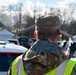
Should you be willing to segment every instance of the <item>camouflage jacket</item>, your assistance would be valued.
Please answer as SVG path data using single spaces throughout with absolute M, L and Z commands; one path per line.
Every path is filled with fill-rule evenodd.
M 53 45 L 52 46 L 49 46 L 50 44 L 47 43 L 47 41 L 45 45 L 45 41 L 38 41 L 37 44 L 34 44 L 35 47 L 32 47 L 30 48 L 31 49 L 31 48 L 36 48 L 36 50 L 40 50 L 41 49 L 41 50 L 44 50 L 45 49 L 45 50 L 48 50 L 51 49 L 53 47 Z M 32 57 L 35 53 L 33 52 L 33 55 L 30 56 L 29 57 L 25 57 L 26 53 L 24 53 L 23 57 L 22 57 L 22 60 L 23 60 L 23 66 L 26 69 L 25 71 L 27 70 L 27 71 L 29 71 L 29 67 L 31 68 L 33 66 L 33 69 L 31 71 L 34 71 L 34 67 L 36 67 L 37 69 L 38 65 L 35 66 L 33 66 L 34 64 L 32 65 L 30 64 L 30 62 L 24 62 L 24 60 L 32 60 L 29 58 Z M 76 75 L 76 65 L 74 67 L 72 71 L 71 75 Z M 9 69 L 7 75 L 11 75 L 11 70 L 12 70 L 12 63 Z M 58 53 L 57 50 L 55 50 L 56 52 L 55 53 Z M 53 49 L 55 49 L 55 47 Z M 26 58 L 24 59 L 24 57 Z M 27 65 L 29 65 L 28 67 Z M 45 63 L 42 63 L 45 64 Z M 42 69 L 41 69 L 42 72 Z M 46 44 L 48 44 L 46 45 Z M 27 64 L 25 65 L 25 64 Z M 57 48 L 56 48 L 57 49 Z M 53 51 L 53 50 L 52 51 Z M 25 67 L 24 66 L 25 66 Z M 40 68 L 40 67 L 39 67 Z M 32 72 L 31 73 L 32 73 Z M 33 75 L 34 75 L 34 74 Z

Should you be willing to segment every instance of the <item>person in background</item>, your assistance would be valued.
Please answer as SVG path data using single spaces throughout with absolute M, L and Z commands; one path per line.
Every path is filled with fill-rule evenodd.
M 34 35 L 37 41 L 26 51 L 28 52 L 26 52 L 20 56 L 15 59 L 12 63 L 8 71 L 7 75 L 55 75 L 57 68 L 66 58 L 66 57 L 61 49 L 57 44 L 57 42 L 59 38 L 61 33 L 60 30 L 60 21 L 59 17 L 55 16 L 45 16 L 43 17 L 39 17 L 36 21 L 35 30 Z M 60 73 L 59 75 L 61 75 Z

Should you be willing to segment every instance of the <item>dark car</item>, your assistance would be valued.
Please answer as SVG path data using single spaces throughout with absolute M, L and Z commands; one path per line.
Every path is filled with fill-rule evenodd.
M 18 40 L 20 44 L 21 45 L 27 48 L 30 48 L 29 42 L 29 38 L 18 38 Z
M 33 43 L 37 40 L 35 38 L 31 38 L 32 41 L 33 39 Z
M 76 41 L 74 41 L 69 48 L 70 48 L 70 50 L 71 56 L 76 56 Z
M 36 40 L 35 38 L 29 38 L 29 45 L 32 46 Z

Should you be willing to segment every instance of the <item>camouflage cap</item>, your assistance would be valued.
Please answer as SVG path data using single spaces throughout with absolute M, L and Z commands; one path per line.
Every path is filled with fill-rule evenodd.
M 49 33 L 50 32 L 55 32 L 55 31 L 60 29 L 60 20 L 58 16 L 47 16 L 45 17 L 39 17 L 36 22 L 37 27 L 38 31 L 42 32 L 46 33 L 45 32 Z

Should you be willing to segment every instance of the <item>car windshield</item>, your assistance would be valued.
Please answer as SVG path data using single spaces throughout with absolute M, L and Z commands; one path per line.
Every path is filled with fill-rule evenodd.
M 19 42 L 28 42 L 30 40 L 27 38 L 19 38 L 19 40 L 18 38 Z
M 11 40 L 7 40 L 11 43 L 17 44 L 17 41 Z
M 1 53 L 0 56 L 0 71 L 7 71 L 11 63 L 16 57 L 20 55 L 21 54 L 13 54 Z

